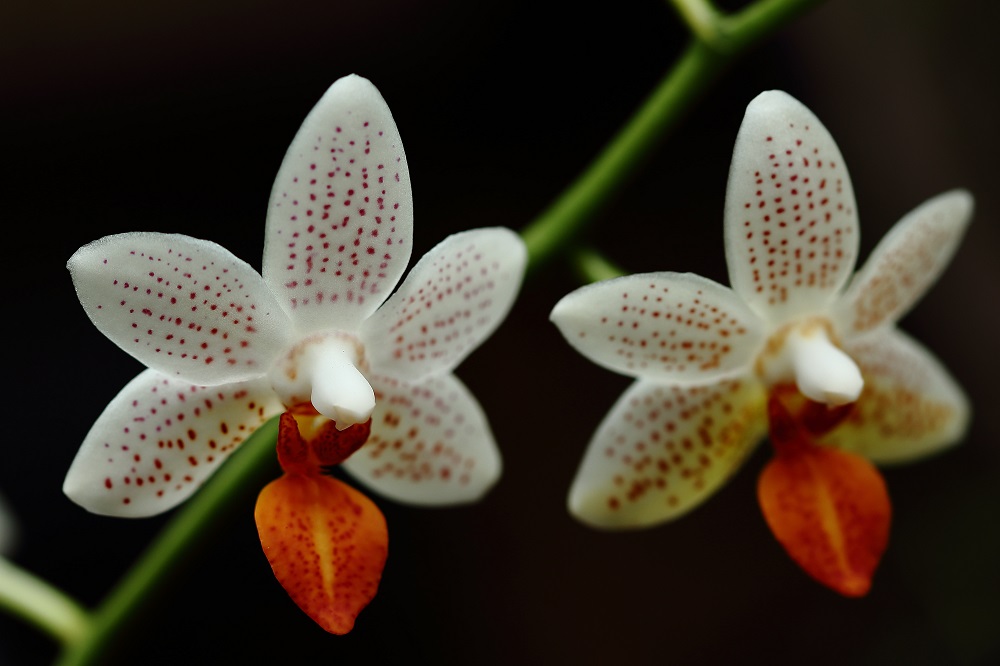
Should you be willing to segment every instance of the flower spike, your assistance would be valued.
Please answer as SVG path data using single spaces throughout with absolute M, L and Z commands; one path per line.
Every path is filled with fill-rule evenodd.
M 596 528 L 638 528 L 677 518 L 707 499 L 737 470 L 769 428 L 776 455 L 759 480 L 759 499 L 767 521 L 790 555 L 817 580 L 850 597 L 865 593 L 887 542 L 890 510 L 882 479 L 871 463 L 903 462 L 926 456 L 959 442 L 968 424 L 969 404 L 962 390 L 932 355 L 893 326 L 941 273 L 958 245 L 971 216 L 973 197 L 963 190 L 948 191 L 917 208 L 893 228 L 852 281 L 859 236 L 853 189 L 843 158 L 828 131 L 805 106 L 782 91 L 766 91 L 750 102 L 735 143 L 724 209 L 725 248 L 732 289 L 686 273 L 650 273 L 622 277 L 582 287 L 558 301 L 550 317 L 569 343 L 593 362 L 637 379 L 603 420 L 590 442 L 568 496 L 570 513 Z

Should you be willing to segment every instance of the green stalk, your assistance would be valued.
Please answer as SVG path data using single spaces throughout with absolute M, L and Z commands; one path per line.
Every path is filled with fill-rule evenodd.
M 172 518 L 151 545 L 94 612 L 90 630 L 81 639 L 67 643 L 57 664 L 61 666 L 78 666 L 101 663 L 101 657 L 121 631 L 165 585 L 170 574 L 183 564 L 191 545 L 206 535 L 221 516 L 252 493 L 256 494 L 271 475 L 277 475 L 275 448 L 278 418 L 274 418 L 256 430 L 213 475 L 209 481 L 185 503 L 183 509 Z
M 10 561 L 0 557 L 0 607 L 44 631 L 64 644 L 70 644 L 81 639 L 89 633 L 91 623 L 86 610 L 60 590 Z
M 572 247 L 572 240 L 602 209 L 643 164 L 645 158 L 656 149 L 669 130 L 673 129 L 729 64 L 746 49 L 762 40 L 821 0 L 762 0 L 731 16 L 704 15 L 717 17 L 712 43 L 695 38 L 634 115 L 579 177 L 539 216 L 521 232 L 528 249 L 529 270 L 536 269 L 555 254 Z

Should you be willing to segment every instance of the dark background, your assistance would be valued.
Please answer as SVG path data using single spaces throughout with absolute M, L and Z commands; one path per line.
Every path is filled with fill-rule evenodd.
M 955 263 L 902 325 L 937 353 L 971 395 L 975 416 L 966 442 L 940 457 L 885 472 L 895 510 L 890 544 L 868 598 L 845 600 L 806 578 L 771 537 L 756 506 L 754 481 L 769 452 L 763 445 L 738 476 L 702 508 L 670 525 L 629 533 L 600 533 L 576 523 L 565 511 L 565 495 L 591 432 L 629 381 L 592 365 L 569 348 L 546 318 L 554 302 L 579 284 L 567 266 L 554 262 L 532 277 L 506 323 L 458 372 L 486 409 L 505 458 L 505 476 L 482 503 L 465 508 L 426 510 L 377 499 L 389 522 L 391 550 L 379 593 L 348 637 L 327 636 L 293 605 L 273 577 L 257 540 L 250 495 L 199 549 L 163 594 L 121 639 L 115 664 L 319 663 L 635 664 L 838 663 L 1000 664 L 1000 396 L 996 355 L 1000 272 L 997 66 L 992 41 L 999 13 L 993 1 L 830 0 L 732 66 L 593 225 L 587 235 L 628 271 L 689 270 L 725 282 L 721 209 L 731 150 L 746 103 L 761 90 L 782 87 L 813 109 L 836 137 L 851 171 L 862 221 L 862 258 L 898 217 L 937 192 L 963 185 L 976 195 L 977 214 Z M 161 0 L 30 3 L 14 0 L 0 7 L 0 129 L 3 152 L 5 338 L 11 370 L 0 488 L 20 518 L 22 535 L 12 559 L 91 605 L 99 602 L 170 516 L 134 521 L 90 516 L 61 495 L 61 481 L 83 437 L 104 406 L 141 367 L 93 329 L 74 296 L 65 262 L 76 248 L 106 234 L 135 230 L 178 232 L 218 241 L 259 269 L 267 195 L 285 149 L 304 116 L 333 80 L 352 71 L 372 79 L 391 106 L 408 152 L 416 210 L 415 258 L 453 231 L 494 224 L 522 229 L 577 175 L 655 84 L 684 46 L 685 32 L 664 0 L 624 0 L 608 3 L 443 0 L 342 2 Z M 0 664 L 47 664 L 57 654 L 50 639 L 8 617 L 0 617 Z

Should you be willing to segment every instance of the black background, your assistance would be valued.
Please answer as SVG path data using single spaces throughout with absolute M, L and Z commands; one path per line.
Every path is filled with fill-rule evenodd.
M 115 664 L 327 663 L 543 664 L 554 663 L 988 664 L 1000 662 L 1000 402 L 996 353 L 1000 272 L 997 66 L 991 45 L 998 13 L 991 1 L 831 0 L 735 63 L 585 234 L 629 271 L 688 270 L 725 282 L 721 210 L 732 145 L 747 101 L 763 89 L 783 88 L 812 108 L 836 137 L 851 171 L 862 222 L 862 259 L 896 219 L 925 199 L 950 187 L 965 186 L 977 196 L 976 218 L 950 270 L 901 325 L 936 353 L 968 391 L 975 407 L 972 428 L 963 445 L 933 459 L 885 471 L 895 510 L 890 545 L 868 598 L 845 600 L 807 579 L 771 537 L 756 506 L 754 483 L 769 453 L 765 445 L 715 498 L 675 524 L 629 533 L 598 533 L 572 521 L 564 498 L 589 435 L 629 380 L 595 367 L 570 349 L 547 319 L 553 303 L 580 284 L 566 265 L 555 261 L 530 279 L 506 324 L 458 369 L 488 413 L 505 459 L 505 476 L 481 504 L 429 511 L 377 500 L 389 523 L 391 552 L 378 595 L 348 637 L 327 636 L 295 607 L 272 576 L 257 539 L 251 495 L 197 550 L 164 593 L 119 641 Z M 15 0 L 0 7 L 0 122 L 3 151 L 4 342 L 8 346 L 7 435 L 0 457 L 0 488 L 19 517 L 22 537 L 12 559 L 90 605 L 99 602 L 170 516 L 132 521 L 91 516 L 61 495 L 61 479 L 99 411 L 141 367 L 93 329 L 74 295 L 65 262 L 76 248 L 106 234 L 135 230 L 178 232 L 218 241 L 259 269 L 266 205 L 272 179 L 300 121 L 333 80 L 352 71 L 372 79 L 390 105 L 406 146 L 416 206 L 415 258 L 455 230 L 496 224 L 522 229 L 580 172 L 666 71 L 687 40 L 678 19 L 663 0 L 623 0 L 611 3 L 439 0 L 346 2 L 153 0 L 38 3 Z M 57 653 L 50 639 L 8 617 L 0 617 L 0 664 L 47 664 Z

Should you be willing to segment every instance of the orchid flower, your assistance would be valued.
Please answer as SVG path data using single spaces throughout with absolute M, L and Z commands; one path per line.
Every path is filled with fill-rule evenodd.
M 256 513 L 262 542 L 280 581 L 305 611 L 331 632 L 345 633 L 375 590 L 386 555 L 385 523 L 379 510 L 360 493 L 324 474 L 327 465 L 339 463 L 366 486 L 393 500 L 425 506 L 477 501 L 500 476 L 501 460 L 481 407 L 451 371 L 499 325 L 511 307 L 522 280 L 527 255 L 522 240 L 507 228 L 485 228 L 454 234 L 427 253 L 390 297 L 409 261 L 413 228 L 410 180 L 401 139 L 387 105 L 373 84 L 359 76 L 347 76 L 334 83 L 307 117 L 288 150 L 271 193 L 266 226 L 262 275 L 218 244 L 185 236 L 142 232 L 109 236 L 81 248 L 70 258 L 69 269 L 85 312 L 106 336 L 148 367 L 116 396 L 89 432 L 66 477 L 63 492 L 90 512 L 135 518 L 162 513 L 186 499 L 254 429 L 283 412 L 278 455 L 286 475 L 262 492 Z M 356 529 L 331 531 L 328 526 L 350 514 Z M 303 540 L 307 540 L 316 565 L 304 566 Z M 360 567 L 366 579 L 361 586 L 352 578 Z M 288 541 L 298 541 L 299 551 L 288 550 Z
M 970 413 L 966 396 L 934 356 L 894 326 L 948 264 L 971 217 L 972 197 L 961 189 L 936 196 L 904 217 L 876 247 L 866 265 L 851 278 L 858 251 L 859 231 L 853 191 L 842 156 L 828 131 L 806 107 L 782 91 L 767 91 L 749 103 L 735 146 L 725 200 L 725 249 L 732 289 L 696 275 L 666 272 L 631 275 L 586 286 L 567 295 L 554 308 L 550 317 L 570 344 L 593 362 L 636 379 L 596 429 L 571 488 L 568 501 L 570 513 L 588 525 L 607 529 L 645 527 L 679 517 L 699 505 L 733 475 L 769 429 L 776 454 L 759 479 L 758 497 L 770 528 L 794 560 L 816 579 L 847 596 L 864 595 L 887 542 L 890 508 L 883 480 L 872 464 L 893 464 L 931 455 L 961 439 Z

